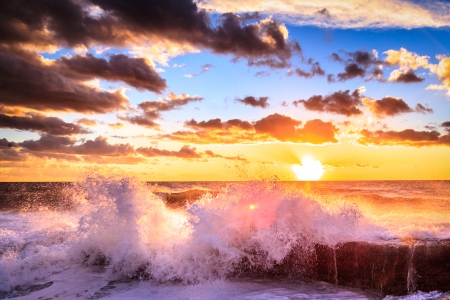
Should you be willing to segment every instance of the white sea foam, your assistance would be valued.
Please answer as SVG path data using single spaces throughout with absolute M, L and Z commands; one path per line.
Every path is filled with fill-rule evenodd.
M 77 184 L 86 192 L 74 194 L 74 209 L 70 211 L 45 211 L 17 213 L 0 212 L 0 222 L 3 227 L 0 237 L 1 260 L 0 265 L 0 290 L 6 291 L 17 285 L 24 285 L 46 279 L 71 269 L 86 268 L 98 264 L 105 266 L 107 272 L 104 276 L 115 277 L 146 276 L 152 278 L 153 282 L 175 282 L 209 284 L 239 272 L 240 263 L 244 260 L 260 269 L 269 269 L 276 263 L 281 263 L 294 248 L 307 252 L 317 243 L 333 246 L 340 242 L 353 241 L 368 241 L 381 243 L 403 239 L 398 228 L 390 227 L 371 216 L 364 215 L 357 205 L 344 201 L 324 202 L 275 182 L 248 182 L 231 184 L 215 195 L 207 194 L 185 209 L 169 209 L 151 186 L 132 178 L 119 178 L 114 176 L 90 175 Z M 428 237 L 450 232 L 446 224 L 437 228 L 435 223 L 434 227 L 418 226 L 402 232 Z M 265 299 L 264 293 L 259 296 L 250 299 Z

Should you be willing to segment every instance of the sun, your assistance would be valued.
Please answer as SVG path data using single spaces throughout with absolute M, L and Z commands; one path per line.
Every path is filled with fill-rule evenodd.
M 300 180 L 308 180 L 306 181 L 315 180 L 319 180 L 322 175 L 323 175 L 324 171 L 323 165 L 319 161 L 315 160 L 311 157 L 306 157 L 302 158 L 302 165 L 295 164 L 291 166 L 299 181 Z

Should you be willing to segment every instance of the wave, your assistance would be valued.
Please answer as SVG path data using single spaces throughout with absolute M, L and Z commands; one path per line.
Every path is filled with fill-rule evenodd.
M 150 185 L 133 178 L 93 175 L 72 186 L 64 186 L 60 193 L 67 198 L 71 208 L 63 211 L 54 210 L 32 211 L 25 214 L 2 213 L 0 221 L 10 225 L 2 233 L 0 243 L 1 259 L 0 276 L 5 283 L 3 289 L 45 278 L 74 264 L 84 266 L 100 266 L 111 274 L 129 278 L 151 279 L 160 282 L 202 283 L 233 277 L 259 277 L 310 280 L 319 280 L 394 294 L 404 294 L 423 286 L 429 291 L 442 283 L 438 280 L 426 286 L 417 280 L 421 262 L 414 260 L 413 253 L 423 255 L 437 243 L 442 243 L 431 252 L 445 258 L 440 263 L 447 264 L 450 251 L 447 241 L 420 242 L 401 236 L 364 215 L 356 204 L 343 201 L 330 202 L 318 200 L 286 185 L 275 182 L 253 182 L 233 183 L 213 192 L 201 190 L 167 194 L 161 194 L 157 185 Z

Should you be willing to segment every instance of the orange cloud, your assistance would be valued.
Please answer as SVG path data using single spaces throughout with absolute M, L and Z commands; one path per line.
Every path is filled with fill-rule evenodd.
M 194 129 L 197 131 L 179 131 L 159 136 L 163 139 L 185 142 L 203 144 L 227 144 L 252 143 L 274 141 L 308 143 L 314 144 L 333 143 L 337 142 L 336 136 L 339 131 L 332 122 L 325 122 L 319 119 L 307 121 L 303 127 L 299 127 L 303 122 L 284 115 L 276 114 L 272 114 L 257 121 L 252 124 L 245 121 L 235 119 L 224 122 L 219 119 L 214 119 L 207 121 L 198 122 L 194 120 L 186 122 L 186 126 Z
M 117 122 L 118 123 L 114 123 L 108 124 L 108 126 L 114 129 L 119 129 L 124 127 L 125 125 L 123 123 Z
M 76 121 L 78 124 L 82 124 L 88 126 L 95 126 L 97 125 L 97 121 L 95 120 L 90 119 L 86 118 L 81 118 L 83 119 L 80 119 Z

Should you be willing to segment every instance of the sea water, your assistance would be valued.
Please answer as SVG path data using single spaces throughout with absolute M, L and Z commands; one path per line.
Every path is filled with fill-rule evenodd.
M 332 248 L 347 242 L 359 242 L 380 244 L 412 244 L 422 241 L 444 241 L 450 238 L 450 181 L 380 181 L 302 182 L 259 181 L 243 182 L 142 182 L 133 177 L 90 175 L 75 183 L 2 183 L 0 187 L 0 298 L 41 299 L 79 298 L 84 299 L 370 299 L 382 299 L 385 295 L 338 285 L 339 281 L 325 283 L 314 279 L 311 271 L 316 262 L 313 253 L 316 245 L 325 245 Z M 437 291 L 424 293 L 408 287 L 410 295 L 403 297 L 386 296 L 387 299 L 442 299 L 450 295 Z M 295 270 L 286 271 L 279 266 L 287 266 L 294 249 L 298 256 Z

